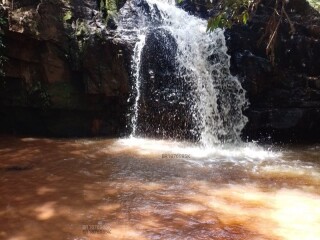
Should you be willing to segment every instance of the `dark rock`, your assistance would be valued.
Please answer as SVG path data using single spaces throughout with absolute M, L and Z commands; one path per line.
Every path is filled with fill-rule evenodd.
M 0 132 L 58 136 L 74 136 L 119 135 L 123 130 L 125 124 L 126 102 L 128 91 L 128 51 L 126 46 L 115 44 L 110 37 L 105 36 L 108 30 L 102 24 L 104 20 L 99 12 L 97 1 L 85 0 L 79 0 L 68 2 L 57 0 L 30 1 L 24 0 L 18 2 L 12 10 L 11 1 L 7 1 L 8 7 L 6 13 L 9 17 L 9 21 L 5 34 L 6 55 L 8 59 L 4 67 L 6 75 L 0 88 Z
M 190 99 L 188 99 L 189 90 L 182 78 L 177 77 L 176 71 L 175 58 L 177 49 L 177 45 L 174 39 L 169 32 L 163 29 L 153 29 L 147 34 L 145 47 L 142 52 L 141 75 L 141 104 L 139 114 L 139 121 L 138 132 L 142 135 L 147 133 L 153 136 L 181 138 L 190 138 L 191 123 L 188 109 L 190 104 Z M 154 132 L 149 132 L 155 129 L 159 129 Z
M 287 22 L 283 23 L 279 29 L 276 47 L 276 63 L 272 65 L 265 53 L 266 43 L 257 44 L 263 35 L 266 24 L 272 13 L 272 8 L 261 7 L 251 21 L 245 26 L 238 25 L 226 31 L 227 43 L 231 57 L 231 70 L 233 74 L 239 76 L 246 91 L 251 107 L 245 112 L 249 118 L 249 122 L 243 133 L 244 137 L 256 139 L 268 136 L 284 141 L 293 141 L 310 139 L 319 140 L 320 99 L 317 85 L 320 74 L 319 62 L 320 38 L 314 25 L 320 25 L 320 14 L 314 10 L 304 1 L 291 1 L 287 7 L 295 11 L 287 11 L 296 28 L 294 36 L 289 34 L 289 27 Z
M 159 11 L 156 5 L 155 5 L 151 9 L 149 5 L 145 0 L 136 0 L 134 1 L 127 1 L 126 3 L 120 11 L 121 11 L 121 13 L 118 20 L 123 23 L 123 24 L 127 30 L 132 29 L 137 29 L 146 22 L 148 22 L 152 24 L 152 26 L 156 26 L 161 20 L 161 16 Z
M 289 142 L 299 142 L 314 139 L 312 140 L 318 139 L 320 132 L 320 128 L 318 123 L 320 120 L 320 112 L 319 108 L 273 108 L 269 109 L 262 108 L 248 111 L 248 116 L 251 121 L 249 122 L 244 130 L 243 134 L 253 139 L 260 140 L 266 139 L 270 138 L 275 140 Z
M 101 39 L 91 39 L 87 44 L 86 48 L 83 54 L 83 63 L 84 81 L 86 86 L 86 90 L 88 94 L 102 94 L 105 96 L 117 96 L 127 94 L 128 90 L 128 75 L 126 71 L 123 70 L 127 68 L 125 60 L 123 55 L 126 50 L 122 46 L 114 44 L 110 41 L 105 41 Z
M 201 18 L 207 19 L 209 17 L 209 13 L 208 9 L 211 7 L 211 3 L 207 1 L 201 0 L 194 1 L 188 0 L 184 0 L 179 3 L 178 6 L 187 12 Z

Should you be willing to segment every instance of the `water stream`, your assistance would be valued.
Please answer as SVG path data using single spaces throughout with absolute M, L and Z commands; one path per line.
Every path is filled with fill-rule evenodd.
M 260 147 L 253 145 L 246 147 L 226 146 L 205 151 L 191 143 L 148 139 L 132 139 L 70 140 L 0 137 L 0 239 L 36 240 L 49 239 L 89 240 L 120 239 L 168 239 L 263 240 L 320 240 L 320 180 L 319 145 L 286 146 L 264 150 L 271 146 Z
M 230 64 L 230 58 L 227 53 L 227 49 L 223 30 L 219 29 L 213 32 L 206 32 L 206 21 L 191 15 L 176 6 L 174 2 L 152 0 L 138 1 L 128 1 L 120 12 L 118 31 L 122 39 L 135 44 L 132 60 L 132 77 L 134 82 L 132 92 L 133 103 L 131 121 L 132 132 L 131 136 L 135 137 L 139 136 L 150 137 L 153 131 L 163 132 L 166 126 L 175 123 L 170 121 L 173 117 L 179 123 L 188 114 L 192 127 L 184 129 L 204 146 L 210 146 L 223 142 L 234 142 L 239 140 L 241 131 L 248 119 L 241 112 L 247 104 L 245 97 L 245 92 L 237 78 L 231 75 L 229 70 Z M 143 67 L 153 58 L 158 56 L 149 56 L 150 52 L 144 50 L 151 47 L 147 45 L 157 44 L 157 51 L 164 51 L 164 58 L 170 59 L 163 62 L 159 61 L 156 65 L 150 66 L 147 70 L 148 74 L 143 75 Z M 185 112 L 176 112 L 171 115 L 169 120 L 164 120 L 161 124 L 149 123 L 163 117 L 170 107 L 178 108 L 182 105 L 187 105 Z M 162 79 L 155 74 L 166 70 L 165 64 L 173 64 L 173 69 Z M 148 111 L 148 98 L 156 99 Z M 161 104 L 167 104 L 167 108 L 161 109 Z M 151 126 L 146 129 L 142 127 L 146 124 Z M 164 132 L 162 138 L 168 138 Z M 145 112 L 146 117 L 140 116 Z M 158 109 L 156 113 L 153 108 Z

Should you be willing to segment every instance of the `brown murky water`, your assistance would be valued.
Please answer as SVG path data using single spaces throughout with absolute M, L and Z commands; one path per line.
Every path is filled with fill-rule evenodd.
M 320 240 L 320 145 L 287 147 L 279 151 L 268 151 L 252 144 L 241 146 L 228 146 L 205 149 L 198 148 L 187 143 L 138 139 L 116 140 L 62 140 L 2 137 L 0 141 L 0 239 L 18 240 L 41 239 L 73 240 L 96 239 L 236 239 L 259 240 L 263 239 Z

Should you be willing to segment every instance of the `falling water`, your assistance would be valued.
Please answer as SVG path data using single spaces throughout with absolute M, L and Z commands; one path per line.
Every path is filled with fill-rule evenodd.
M 133 59 L 134 64 L 132 64 L 132 69 L 133 75 L 136 81 L 134 86 L 136 90 L 136 95 L 133 110 L 134 108 L 134 113 L 131 119 L 132 129 L 132 135 L 135 136 L 136 134 L 137 123 L 138 117 L 138 112 L 140 96 L 140 82 L 141 84 L 140 77 L 141 57 L 142 50 L 144 45 L 145 45 L 145 34 L 144 36 L 143 34 L 139 36 L 139 39 L 135 45 Z
M 237 78 L 230 74 L 230 58 L 228 54 L 223 29 L 218 29 L 213 32 L 206 32 L 206 21 L 191 15 L 175 6 L 174 3 L 155 0 L 134 0 L 127 2 L 120 12 L 118 23 L 118 31 L 123 39 L 134 44 L 134 51 L 132 59 L 132 76 L 134 80 L 132 95 L 133 103 L 131 122 L 132 136 L 139 136 L 139 130 L 141 106 L 143 92 L 149 89 L 141 89 L 142 78 L 141 74 L 143 50 L 146 45 L 146 36 L 152 32 L 162 29 L 173 37 L 177 46 L 175 57 L 175 77 L 180 79 L 188 88 L 188 100 L 188 111 L 192 125 L 190 131 L 202 145 L 207 146 L 223 142 L 232 142 L 240 140 L 241 131 L 247 122 L 247 118 L 241 112 L 247 106 L 245 92 Z M 174 94 L 176 106 L 185 104 L 181 96 Z

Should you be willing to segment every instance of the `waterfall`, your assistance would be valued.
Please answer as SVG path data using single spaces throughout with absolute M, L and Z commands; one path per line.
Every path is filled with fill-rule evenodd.
M 132 103 L 131 120 L 132 136 L 157 136 L 178 138 L 182 135 L 191 137 L 205 146 L 226 142 L 232 142 L 240 140 L 241 131 L 247 122 L 247 118 L 242 114 L 242 110 L 247 106 L 245 92 L 237 78 L 230 74 L 230 58 L 228 53 L 223 29 L 218 29 L 213 32 L 206 32 L 207 22 L 192 15 L 175 6 L 174 2 L 155 0 L 132 0 L 127 2 L 120 11 L 118 19 L 118 32 L 122 40 L 134 45 L 132 61 L 132 78 L 134 82 L 130 100 Z
M 136 44 L 135 44 L 133 57 L 132 62 L 132 68 L 133 76 L 135 80 L 134 89 L 135 87 L 136 93 L 133 109 L 133 115 L 131 118 L 132 132 L 132 136 L 136 135 L 138 120 L 139 109 L 140 91 L 141 80 L 140 77 L 141 59 L 141 55 L 143 47 L 145 44 L 145 35 L 143 34 L 139 36 L 139 39 Z

